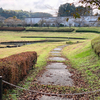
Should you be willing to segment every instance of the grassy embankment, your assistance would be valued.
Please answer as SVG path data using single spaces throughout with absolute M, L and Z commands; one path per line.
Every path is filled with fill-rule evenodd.
M 73 68 L 82 73 L 82 78 L 83 76 L 85 83 L 86 81 L 88 86 L 86 90 L 87 91 L 95 90 L 99 89 L 100 83 L 100 59 L 96 53 L 94 52 L 97 45 L 95 43 L 100 40 L 98 40 L 100 37 L 99 38 L 98 36 L 100 36 L 99 34 L 98 35 L 97 34 L 93 36 L 94 37 L 89 37 L 91 38 L 90 40 L 86 40 L 84 43 L 76 44 L 71 45 L 63 49 L 63 55 L 66 55 L 67 59 L 68 57 L 71 63 Z M 92 45 L 94 45 L 94 49 L 92 49 L 91 43 L 91 39 L 92 39 L 94 38 L 96 39 L 92 40 Z M 99 100 L 100 98 L 98 97 L 96 98 L 95 99 L 95 100 Z M 100 47 L 98 45 L 97 51 Z M 98 38 L 95 38 L 96 35 Z M 100 30 L 100 28 L 97 29 Z

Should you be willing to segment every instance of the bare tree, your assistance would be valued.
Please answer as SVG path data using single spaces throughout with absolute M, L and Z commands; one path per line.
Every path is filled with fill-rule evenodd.
M 100 11 L 100 0 L 79 0 L 79 3 L 81 3 L 89 8 L 91 7 L 93 9 L 98 9 L 96 10 Z M 100 16 L 98 16 L 98 20 L 100 20 Z
M 12 17 L 10 17 L 4 20 L 4 23 L 8 26 L 15 26 L 16 28 L 17 25 L 22 23 L 22 22 L 19 18 L 18 20 L 16 16 Z
M 23 28 L 24 27 L 26 26 L 26 22 L 23 20 L 21 24 L 22 24 Z
M 43 26 L 45 22 L 44 18 L 41 18 L 41 20 L 39 22 L 40 27 L 44 27 Z
M 99 19 L 96 23 L 96 26 L 99 27 L 100 27 L 100 21 Z
M 60 17 L 56 17 L 54 21 L 55 25 L 59 28 L 61 23 L 63 23 L 63 21 Z
M 30 19 L 30 20 L 30 25 L 33 29 L 34 23 L 32 19 Z
M 7 18 L 0 16 L 0 26 L 3 27 L 4 25 L 4 20 Z
M 9 27 L 9 26 L 13 26 L 13 21 L 12 17 L 8 17 L 10 18 L 5 19 L 4 23 Z
M 100 10 L 100 0 L 79 0 L 79 2 L 81 2 L 83 4 L 94 7 L 99 10 Z
M 79 27 L 86 25 L 85 17 L 83 15 L 80 20 L 80 18 L 77 18 L 73 20 L 76 24 L 78 24 Z
M 51 25 L 51 21 L 50 20 L 46 20 L 45 23 L 49 30 L 49 26 Z

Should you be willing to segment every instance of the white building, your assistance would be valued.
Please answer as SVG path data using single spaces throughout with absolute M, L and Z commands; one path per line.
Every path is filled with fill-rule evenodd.
M 57 26 L 57 24 L 63 24 L 65 26 L 77 26 L 75 27 L 82 26 L 97 26 L 97 24 L 98 16 L 81 16 L 81 18 L 76 18 L 76 19 L 72 17 L 74 16 L 68 16 L 68 17 L 50 17 L 38 18 L 32 17 L 34 18 L 25 18 L 25 23 L 28 24 L 32 24 L 30 23 L 35 24 L 39 24 L 40 21 L 44 21 L 44 24 L 46 24 L 46 21 L 49 21 L 50 25 L 54 25 Z M 66 21 L 67 18 L 68 18 L 70 20 Z

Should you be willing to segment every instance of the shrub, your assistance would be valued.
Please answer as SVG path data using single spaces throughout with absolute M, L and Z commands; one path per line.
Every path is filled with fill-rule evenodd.
M 95 38 L 91 41 L 92 48 L 94 49 L 95 53 L 99 55 L 100 53 L 100 36 Z
M 23 79 L 25 75 L 26 76 L 28 74 L 29 70 L 33 68 L 33 64 L 34 66 L 37 60 L 37 53 L 35 52 L 24 52 L 22 53 L 13 55 L 2 59 L 0 59 L 0 76 L 3 76 L 3 80 L 4 80 L 11 83 L 16 85 L 19 81 Z M 4 86 L 3 84 L 4 88 L 8 88 L 8 86 L 4 84 Z
M 68 28 L 62 29 L 56 28 L 58 29 L 45 29 L 39 28 L 37 29 L 33 28 L 29 28 L 31 29 L 26 29 L 26 31 L 30 31 L 41 32 L 73 32 L 75 30 L 72 28 Z
M 0 27 L 0 31 L 24 31 L 25 29 L 26 28 L 18 27 Z
M 60 24 L 60 27 L 64 27 L 64 24 Z
M 40 26 L 36 23 L 35 25 L 34 23 L 34 27 L 37 27 Z
M 76 30 L 76 32 L 91 32 L 96 33 L 100 33 L 100 32 L 96 31 L 88 30 Z
M 73 42 L 71 41 L 67 41 L 66 44 L 73 44 Z
M 99 31 L 95 29 L 90 29 L 92 28 L 88 29 L 90 28 L 86 29 L 80 29 L 82 28 L 78 29 L 77 28 L 76 32 L 89 32 L 96 33 L 100 33 L 100 31 Z
M 23 26 L 20 24 L 16 25 L 19 26 Z

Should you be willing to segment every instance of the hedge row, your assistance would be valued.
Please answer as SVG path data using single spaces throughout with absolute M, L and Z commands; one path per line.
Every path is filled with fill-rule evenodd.
M 0 76 L 3 76 L 3 80 L 4 80 L 11 83 L 16 85 L 19 81 L 23 79 L 25 75 L 26 76 L 27 75 L 30 69 L 32 69 L 35 64 L 37 60 L 37 53 L 35 52 L 24 52 L 22 53 L 13 55 L 2 59 L 0 59 Z M 4 88 L 8 88 L 9 86 L 8 87 L 5 83 L 4 86 L 3 84 Z
M 100 36 L 95 38 L 91 41 L 92 48 L 94 49 L 95 53 L 99 55 L 100 57 Z
M 37 29 L 33 28 L 25 29 L 27 28 L 17 27 L 0 27 L 0 31 L 24 31 L 24 30 L 28 31 L 41 32 L 73 32 L 75 30 L 71 28 L 59 29 L 60 28 L 54 29 L 43 29 L 39 28 Z
M 39 32 L 73 32 L 75 30 L 71 28 L 61 29 L 57 28 L 59 29 L 37 29 L 39 30 L 32 28 L 28 29 L 26 29 L 26 31 L 30 31 Z
M 78 29 L 80 30 L 76 30 L 76 32 L 89 32 L 96 33 L 100 33 L 98 30 L 90 30 L 86 29 L 88 30 L 84 30 Z
M 0 27 L 0 31 L 24 31 L 25 29 L 26 28 L 18 27 Z

